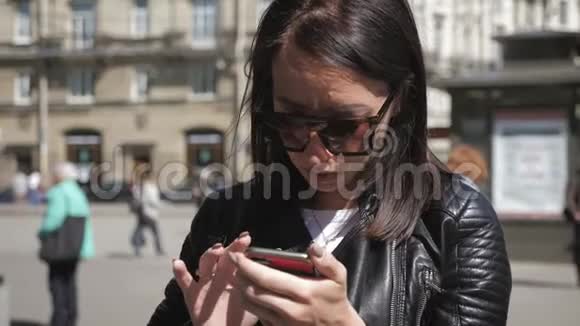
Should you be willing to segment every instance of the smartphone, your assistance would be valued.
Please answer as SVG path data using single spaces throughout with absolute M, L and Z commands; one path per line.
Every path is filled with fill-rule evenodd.
M 290 273 L 295 275 L 302 276 L 314 277 L 318 278 L 320 275 L 314 266 L 306 253 L 289 252 L 280 250 L 256 247 L 249 247 L 245 253 L 247 257 L 257 262 L 275 269 Z

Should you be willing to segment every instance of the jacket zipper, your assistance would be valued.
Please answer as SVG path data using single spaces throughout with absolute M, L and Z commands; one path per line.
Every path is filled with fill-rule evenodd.
M 397 239 L 391 243 L 391 263 L 393 270 L 393 291 L 390 309 L 390 326 L 396 326 L 403 325 L 404 317 L 405 289 L 406 282 L 405 277 L 405 256 L 401 257 L 401 266 L 398 265 L 396 248 L 397 246 Z M 402 255 L 406 254 L 406 246 L 402 250 Z M 401 270 L 401 278 L 399 278 L 399 267 Z M 405 246 L 406 242 L 404 242 Z
M 397 325 L 403 325 L 404 323 L 405 312 L 406 290 L 406 264 L 407 246 L 407 242 L 405 239 L 401 253 L 401 257 L 400 261 L 402 273 L 401 274 L 401 278 L 399 281 L 399 288 L 397 292 L 399 293 L 399 316 L 398 314 L 399 319 Z
M 421 287 L 422 287 L 420 303 L 417 313 L 416 320 L 416 326 L 421 326 L 422 321 L 422 317 L 426 307 L 427 301 L 429 300 L 430 294 L 430 290 L 427 286 L 427 279 L 429 276 L 429 271 L 423 271 L 421 274 Z
M 433 279 L 434 281 L 434 273 L 431 269 L 427 269 L 421 272 L 421 278 L 422 294 L 419 307 L 417 312 L 416 321 L 416 326 L 421 326 L 423 314 L 424 314 L 427 303 L 433 293 L 432 292 L 433 290 L 438 293 L 442 292 L 441 288 L 434 284 Z
M 396 308 L 396 303 L 398 296 L 397 289 L 398 283 L 397 278 L 396 253 L 396 241 L 393 241 L 391 245 L 391 265 L 393 269 L 393 288 L 391 304 L 390 309 L 390 321 L 389 326 L 396 326 L 395 323 L 396 318 L 395 314 Z

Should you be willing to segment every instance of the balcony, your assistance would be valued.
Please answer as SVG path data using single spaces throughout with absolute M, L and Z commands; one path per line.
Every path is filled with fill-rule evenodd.
M 140 39 L 136 39 L 129 36 L 121 36 L 101 34 L 89 35 L 54 35 L 41 40 L 34 40 L 31 45 L 26 47 L 0 46 L 0 64 L 8 64 L 16 62 L 47 60 L 106 60 L 104 61 L 119 59 L 127 60 L 150 59 L 160 60 L 169 59 L 196 59 L 211 58 L 221 54 L 219 48 L 192 48 L 186 40 L 185 32 L 171 31 L 163 34 Z

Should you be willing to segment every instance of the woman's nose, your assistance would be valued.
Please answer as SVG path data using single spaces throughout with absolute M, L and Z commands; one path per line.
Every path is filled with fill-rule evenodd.
M 320 162 L 325 162 L 334 156 L 326 147 L 320 138 L 318 134 L 313 130 L 309 135 L 309 142 L 305 150 L 305 151 L 309 156 L 313 156 L 319 159 Z

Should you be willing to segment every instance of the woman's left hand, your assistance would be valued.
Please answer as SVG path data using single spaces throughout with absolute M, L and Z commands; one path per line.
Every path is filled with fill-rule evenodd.
M 231 253 L 230 257 L 238 269 L 234 283 L 239 289 L 242 294 L 242 301 L 245 309 L 259 317 L 264 325 L 363 325 L 365 324 L 347 299 L 346 268 L 333 255 L 314 243 L 307 251 L 314 265 L 323 277 L 316 279 L 301 277 L 273 269 L 250 260 L 242 253 Z

